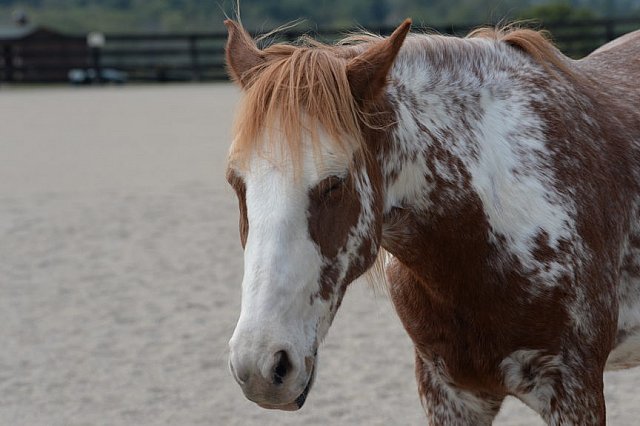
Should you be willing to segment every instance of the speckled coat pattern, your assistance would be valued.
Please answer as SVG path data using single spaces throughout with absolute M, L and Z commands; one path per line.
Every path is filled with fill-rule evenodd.
M 337 160 L 329 137 L 317 148 L 306 142 L 301 180 L 285 168 L 286 156 L 274 160 L 255 155 L 242 170 L 230 166 L 229 177 L 240 198 L 246 263 L 243 296 L 253 308 L 250 312 L 243 310 L 231 344 L 234 374 L 249 398 L 268 408 L 299 409 L 311 386 L 316 352 L 351 281 L 371 267 L 381 248 L 390 254 L 385 267 L 390 293 L 398 314 L 415 345 L 417 387 L 430 424 L 491 424 L 507 395 L 516 396 L 540 414 L 548 424 L 605 424 L 602 371 L 640 364 L 640 220 L 638 208 L 640 200 L 640 32 L 629 34 L 577 62 L 564 57 L 536 33 L 523 31 L 462 39 L 432 35 L 408 35 L 407 21 L 387 39 L 368 38 L 365 43 L 334 50 L 344 63 L 353 98 L 367 119 L 361 123 L 361 138 L 366 155 L 353 154 L 352 160 Z M 248 91 L 271 60 L 243 38 L 243 51 L 234 58 L 232 29 L 227 55 L 233 77 Z M 265 304 L 269 302 L 298 306 L 266 326 L 257 311 L 264 308 L 268 318 L 276 317 Z M 263 270 L 293 247 L 293 263 L 306 265 L 303 270 L 285 261 L 284 271 Z M 301 283 L 297 299 L 288 292 L 290 279 Z M 282 387 L 282 371 L 293 374 L 290 387 Z M 292 330 L 291 322 L 300 320 L 304 330 Z M 274 302 L 270 288 L 278 290 L 279 300 Z M 283 337 L 285 329 L 297 337 Z

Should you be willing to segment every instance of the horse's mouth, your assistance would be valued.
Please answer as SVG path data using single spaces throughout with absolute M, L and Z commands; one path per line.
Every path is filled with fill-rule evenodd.
M 286 404 L 280 405 L 267 404 L 263 403 L 259 403 L 257 404 L 263 408 L 270 409 L 277 409 L 285 411 L 296 411 L 303 407 L 306 401 L 308 395 L 313 385 L 315 377 L 316 367 L 317 363 L 314 362 L 307 384 L 304 389 L 302 393 L 292 402 Z M 317 359 L 317 351 L 316 353 L 313 359 Z
M 316 372 L 315 364 L 311 372 L 309 380 L 305 388 L 301 394 L 294 401 L 298 408 L 296 409 L 301 409 L 305 402 L 309 392 L 313 384 L 315 376 L 315 370 Z

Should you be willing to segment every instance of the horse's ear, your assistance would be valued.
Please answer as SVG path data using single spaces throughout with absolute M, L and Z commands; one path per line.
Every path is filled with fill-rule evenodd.
M 395 58 L 411 27 L 411 19 L 406 19 L 401 25 L 397 27 L 391 35 L 386 39 L 376 42 L 365 51 L 349 61 L 347 65 L 347 75 L 350 85 L 352 94 L 359 101 L 369 101 L 373 100 L 382 92 L 387 80 L 387 76 Z
M 251 80 L 252 75 L 251 71 L 265 62 L 265 55 L 257 47 L 250 35 L 236 22 L 229 19 L 223 21 L 228 30 L 228 37 L 225 49 L 227 68 L 232 79 L 243 88 L 247 87 Z

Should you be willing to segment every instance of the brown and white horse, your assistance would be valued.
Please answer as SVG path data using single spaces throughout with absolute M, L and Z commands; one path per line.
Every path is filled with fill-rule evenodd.
M 373 266 L 382 248 L 391 254 L 385 268 L 394 306 L 415 345 L 417 386 L 430 424 L 491 424 L 507 394 L 521 399 L 551 424 L 605 424 L 602 371 L 640 365 L 640 32 L 629 34 L 576 62 L 561 55 L 543 36 L 531 30 L 480 30 L 463 39 L 433 35 L 409 35 L 410 21 L 403 22 L 389 38 L 361 35 L 333 47 L 308 40 L 297 45 L 276 44 L 261 50 L 238 23 L 226 21 L 229 33 L 226 55 L 229 72 L 244 94 L 237 117 L 227 177 L 239 195 L 240 231 L 245 263 L 240 317 L 230 342 L 230 369 L 247 397 L 262 407 L 295 410 L 303 406 L 317 369 L 317 351 L 351 282 Z

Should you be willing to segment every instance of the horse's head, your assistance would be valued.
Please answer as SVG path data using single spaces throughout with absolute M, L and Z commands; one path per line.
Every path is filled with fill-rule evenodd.
M 382 178 L 372 147 L 376 142 L 372 136 L 381 132 L 372 125 L 371 110 L 378 101 L 393 61 L 411 25 L 406 21 L 389 39 L 378 39 L 364 46 L 348 48 L 276 45 L 260 51 L 246 32 L 234 22 L 228 21 L 227 61 L 230 75 L 243 89 L 243 100 L 237 118 L 229 160 L 228 179 L 239 197 L 241 242 L 244 248 L 244 269 L 241 314 L 230 342 L 230 368 L 247 397 L 263 407 L 294 410 L 302 406 L 311 386 L 317 364 L 317 347 L 328 330 L 348 284 L 372 266 L 378 254 L 382 224 Z

